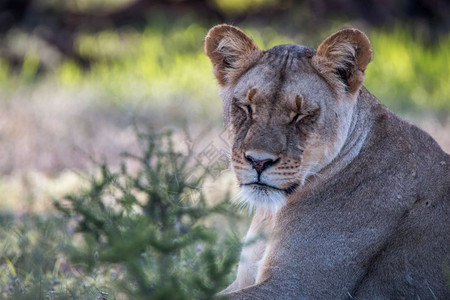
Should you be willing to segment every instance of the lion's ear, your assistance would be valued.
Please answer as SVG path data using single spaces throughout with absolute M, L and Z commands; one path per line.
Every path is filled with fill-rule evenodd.
M 214 73 L 220 85 L 224 86 L 231 83 L 246 71 L 260 57 L 262 53 L 258 48 L 251 38 L 238 28 L 233 26 L 224 24 L 213 27 L 208 33 L 205 40 L 205 51 L 213 65 Z
M 364 72 L 369 63 L 372 58 L 372 50 L 370 42 L 366 35 L 362 32 L 356 29 L 343 29 L 333 34 L 324 40 L 319 46 L 316 54 L 313 58 L 314 64 L 318 70 L 326 78 L 331 81 L 332 85 L 342 89 L 346 92 L 353 94 L 359 90 L 365 78 Z

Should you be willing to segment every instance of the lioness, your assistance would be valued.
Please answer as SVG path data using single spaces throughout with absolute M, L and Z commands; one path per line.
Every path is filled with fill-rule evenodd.
M 271 237 L 243 248 L 236 280 L 222 293 L 236 299 L 386 299 L 450 299 L 450 290 L 444 274 L 450 259 L 450 158 L 428 134 L 392 113 L 362 86 L 365 70 L 372 57 L 371 45 L 365 34 L 355 29 L 343 29 L 324 40 L 316 50 L 299 45 L 281 45 L 262 52 L 241 29 L 226 24 L 212 27 L 206 37 L 205 50 L 212 63 L 215 76 L 220 84 L 225 124 L 232 147 L 231 164 L 240 185 L 243 199 L 256 208 L 246 240 L 251 240 L 262 231 Z

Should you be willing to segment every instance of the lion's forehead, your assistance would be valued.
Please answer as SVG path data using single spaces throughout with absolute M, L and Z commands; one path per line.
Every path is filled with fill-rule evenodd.
M 304 73 L 310 71 L 308 60 L 311 58 L 314 53 L 313 49 L 297 45 L 280 45 L 265 51 L 262 56 L 252 69 L 252 73 L 256 72 L 261 81 L 265 83 L 279 84 L 284 81 L 292 78 L 294 74 Z
M 315 50 L 306 46 L 289 44 L 284 44 L 286 45 L 279 45 L 275 46 L 270 49 L 264 51 L 264 55 L 279 56 L 277 57 L 285 56 L 289 56 L 294 57 L 298 59 L 301 59 L 305 57 L 310 58 L 315 54 Z
M 258 62 L 245 74 L 241 77 L 236 86 L 235 91 L 238 99 L 247 96 L 249 89 L 257 89 L 255 101 L 262 105 L 272 108 L 276 106 L 281 106 L 285 109 L 289 109 L 294 103 L 296 95 L 300 95 L 305 97 L 312 101 L 315 95 L 327 88 L 317 71 L 311 65 L 309 59 L 314 53 L 314 49 L 296 45 L 282 45 L 267 50 Z

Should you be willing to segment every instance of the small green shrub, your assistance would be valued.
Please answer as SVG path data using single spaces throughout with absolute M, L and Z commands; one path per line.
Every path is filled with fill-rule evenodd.
M 101 176 L 93 180 L 90 188 L 84 193 L 67 197 L 68 203 L 56 202 L 56 207 L 70 218 L 78 218 L 77 231 L 82 235 L 82 245 L 71 245 L 70 252 L 74 263 L 82 263 L 88 272 L 102 272 L 116 268 L 120 269 L 123 274 L 115 279 L 111 289 L 113 293 L 124 293 L 133 299 L 209 299 L 229 282 L 229 275 L 236 263 L 240 244 L 235 238 L 219 241 L 217 234 L 214 230 L 205 226 L 202 221 L 214 214 L 234 214 L 229 209 L 229 196 L 214 206 L 208 205 L 200 188 L 206 173 L 192 165 L 192 155 L 185 156 L 174 150 L 170 133 L 140 135 L 140 140 L 145 144 L 142 157 L 127 153 L 126 157 L 139 163 L 141 167 L 136 172 L 129 172 L 125 163 L 118 172 L 112 172 L 106 164 L 101 167 Z
M 183 154 L 174 150 L 173 139 L 170 132 L 139 134 L 142 151 L 140 155 L 124 153 L 125 161 L 117 171 L 113 171 L 107 164 L 100 165 L 100 173 L 91 178 L 89 187 L 83 192 L 70 195 L 54 202 L 58 211 L 47 216 L 2 217 L 0 236 L 0 298 L 9 299 L 210 299 L 229 283 L 238 259 L 240 243 L 236 235 L 231 235 L 207 225 L 210 219 L 216 219 L 219 214 L 231 219 L 237 217 L 230 204 L 228 195 L 213 205 L 208 203 L 201 188 L 204 180 L 209 176 L 208 170 L 198 168 L 192 153 Z

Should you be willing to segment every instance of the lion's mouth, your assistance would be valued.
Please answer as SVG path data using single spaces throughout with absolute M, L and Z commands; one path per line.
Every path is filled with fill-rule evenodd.
M 287 188 L 282 189 L 265 183 L 259 182 L 253 182 L 251 183 L 241 184 L 241 186 L 247 186 L 258 187 L 264 189 L 271 189 L 276 190 L 282 192 L 288 196 L 295 192 L 299 184 L 295 183 L 290 186 Z

